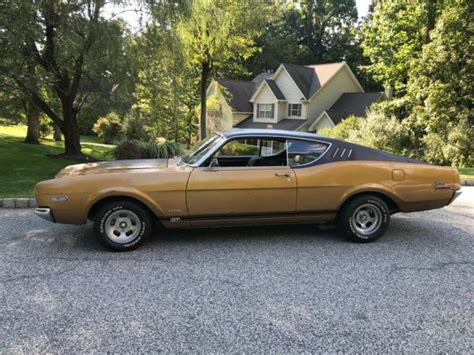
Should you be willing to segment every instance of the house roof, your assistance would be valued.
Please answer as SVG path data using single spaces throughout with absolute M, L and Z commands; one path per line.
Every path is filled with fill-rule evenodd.
M 271 79 L 273 76 L 273 72 L 265 72 L 258 74 L 253 80 L 252 78 L 252 82 L 254 82 L 258 85 L 256 86 L 260 85 L 261 82 L 266 79 Z
M 265 79 L 265 81 L 268 85 L 271 90 L 277 99 L 278 100 L 286 100 L 286 98 L 277 85 L 274 80 L 269 79 Z
M 232 97 L 228 104 L 238 112 L 253 112 L 253 107 L 250 101 L 250 99 L 255 91 L 257 86 L 257 83 L 250 81 L 230 80 L 224 79 L 215 79 L 219 84 L 223 86 L 231 93 Z
M 346 93 L 342 94 L 338 100 L 334 103 L 330 109 L 326 110 L 326 112 L 333 122 L 336 125 L 349 116 L 352 115 L 359 117 L 365 116 L 366 112 L 370 105 L 377 101 L 382 97 L 383 93 L 379 92 L 367 92 L 363 93 Z
M 249 129 L 247 128 L 260 129 L 266 129 L 270 128 L 280 130 L 295 130 L 308 121 L 301 119 L 284 119 L 277 123 L 273 123 L 253 122 L 253 117 L 252 115 L 247 118 L 236 125 L 235 128 L 244 128 Z
M 334 63 L 310 65 L 305 66 L 285 63 L 282 65 L 291 77 L 306 99 L 310 98 L 330 79 L 334 76 L 339 69 L 345 65 L 344 61 L 338 63 Z

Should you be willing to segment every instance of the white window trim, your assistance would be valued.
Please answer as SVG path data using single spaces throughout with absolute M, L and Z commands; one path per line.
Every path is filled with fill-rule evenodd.
M 302 103 L 288 103 L 287 109 L 288 115 L 288 117 L 293 118 L 301 118 L 303 115 L 303 107 Z M 292 115 L 291 112 L 292 112 L 291 107 L 293 105 L 299 105 L 299 109 L 300 113 L 299 115 Z
M 276 107 L 275 103 L 257 103 L 256 105 L 255 120 L 261 121 L 263 122 L 268 121 L 272 122 L 275 121 L 276 111 Z M 268 105 L 270 106 L 270 115 L 273 110 L 273 116 L 267 117 L 259 117 L 259 106 L 261 105 Z M 266 111 L 261 111 L 264 112 L 269 112 L 268 110 L 264 110 Z

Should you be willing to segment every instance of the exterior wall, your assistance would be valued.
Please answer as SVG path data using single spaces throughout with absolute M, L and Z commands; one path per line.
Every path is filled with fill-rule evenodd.
M 297 103 L 301 104 L 304 98 L 300 91 L 292 79 L 288 74 L 285 69 L 282 69 L 274 79 L 274 80 L 284 95 L 287 100 L 284 111 L 281 117 L 284 118 L 288 118 L 288 104 L 293 103 Z M 303 103 L 301 117 L 290 117 L 297 119 L 307 119 L 307 106 Z
M 278 105 L 278 122 L 285 118 L 286 118 L 287 108 L 287 103 L 285 102 L 279 102 Z
M 333 78 L 328 81 L 321 91 L 314 96 L 309 103 L 308 108 L 308 120 L 310 124 L 321 115 L 321 113 L 330 108 L 343 93 L 358 92 L 364 92 L 355 83 L 347 70 L 341 69 Z
M 316 132 L 316 133 L 325 128 L 331 128 L 335 126 L 331 119 L 324 113 L 317 123 L 316 124 L 314 128 L 314 132 Z
M 278 119 L 278 103 L 273 94 L 268 86 L 264 84 L 261 90 L 260 90 L 253 103 L 254 112 L 253 119 L 256 123 L 257 122 L 277 123 Z M 274 104 L 274 119 L 261 119 L 257 118 L 257 112 L 258 104 Z

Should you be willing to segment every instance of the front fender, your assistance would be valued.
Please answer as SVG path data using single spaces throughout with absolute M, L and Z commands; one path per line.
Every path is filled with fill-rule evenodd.
M 147 206 L 157 217 L 164 216 L 163 209 L 145 193 L 134 188 L 122 188 L 118 189 L 114 188 L 108 188 L 96 192 L 89 197 L 84 213 L 83 218 L 86 222 L 90 211 L 93 206 L 100 201 L 112 197 L 124 197 L 131 198 L 137 200 Z

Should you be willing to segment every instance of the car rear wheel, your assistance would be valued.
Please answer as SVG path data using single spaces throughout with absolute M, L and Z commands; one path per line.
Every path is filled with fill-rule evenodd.
M 94 223 L 95 233 L 100 242 L 109 249 L 115 251 L 126 251 L 133 250 L 140 246 L 149 236 L 153 227 L 151 218 L 148 212 L 140 205 L 131 201 L 116 201 L 105 204 L 98 210 Z
M 358 242 L 366 243 L 374 241 L 381 237 L 385 233 L 390 221 L 390 211 L 386 203 L 378 197 L 371 195 L 363 195 L 353 199 L 344 205 L 339 215 L 339 221 L 338 226 L 343 235 L 353 241 Z

